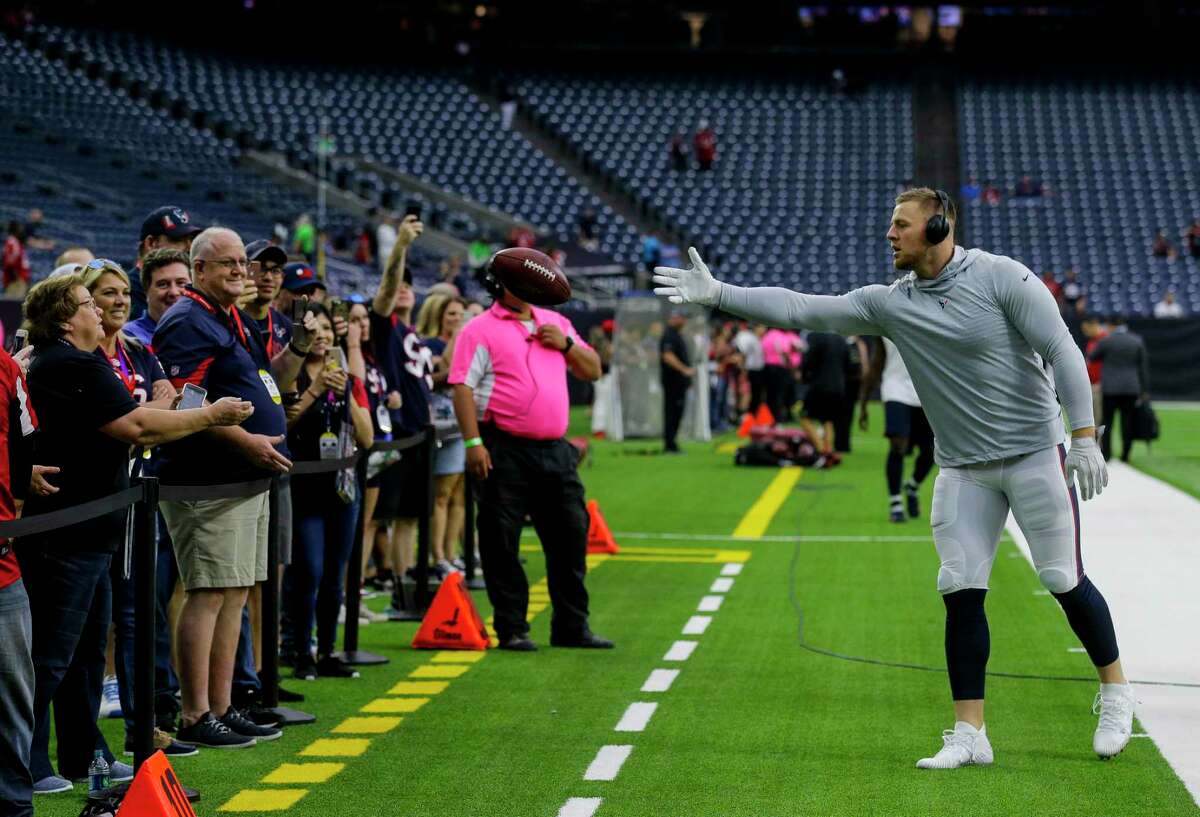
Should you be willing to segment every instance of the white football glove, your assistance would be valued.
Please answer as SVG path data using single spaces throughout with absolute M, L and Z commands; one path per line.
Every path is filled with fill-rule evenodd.
M 693 266 L 688 270 L 659 266 L 654 269 L 653 283 L 662 285 L 654 289 L 655 294 L 666 297 L 672 303 L 677 304 L 692 303 L 704 306 L 716 306 L 719 298 L 720 284 L 714 278 L 694 247 L 690 247 L 688 253 Z
M 1108 483 L 1108 475 L 1105 461 L 1094 437 L 1079 437 L 1071 439 L 1071 446 L 1065 460 L 1066 480 L 1069 486 L 1077 481 L 1080 494 L 1085 501 L 1101 493 Z

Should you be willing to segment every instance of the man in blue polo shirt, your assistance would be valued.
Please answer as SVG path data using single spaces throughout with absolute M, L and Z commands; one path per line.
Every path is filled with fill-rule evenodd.
M 191 250 L 192 284 L 158 324 L 153 345 L 169 378 L 178 389 L 189 382 L 207 389 L 209 401 L 235 395 L 252 402 L 256 412 L 241 426 L 165 447 L 159 473 L 164 484 L 209 485 L 253 480 L 285 472 L 291 467 L 285 444 L 286 422 L 277 380 L 291 380 L 309 350 L 294 338 L 288 352 L 271 361 L 252 320 L 234 306 L 248 282 L 249 262 L 240 236 L 225 228 L 209 228 L 196 237 Z M 266 579 L 267 492 L 249 498 L 160 503 L 172 538 L 186 592 L 176 631 L 183 709 L 178 739 L 202 746 L 232 749 L 279 737 L 279 729 L 256 725 L 231 705 L 231 681 L 243 609 L 250 586 Z
M 132 269 L 128 267 L 131 286 L 130 320 L 140 317 L 147 307 L 147 296 L 144 288 L 141 271 L 145 257 L 153 250 L 165 248 L 188 251 L 194 238 L 202 229 L 183 208 L 172 205 L 165 205 L 154 210 L 144 219 L 139 236 L 137 256 Z
M 124 328 L 125 333 L 135 338 L 145 346 L 152 347 L 154 333 L 158 323 L 166 312 L 180 297 L 190 282 L 190 260 L 186 251 L 169 248 L 159 248 L 148 253 L 141 261 L 141 271 L 139 276 L 136 268 L 130 277 L 131 281 L 140 279 L 146 302 L 145 312 L 135 320 L 127 322 Z

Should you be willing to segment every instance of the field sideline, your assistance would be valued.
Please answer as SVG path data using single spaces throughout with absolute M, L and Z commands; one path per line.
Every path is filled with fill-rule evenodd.
M 361 646 L 393 658 L 356 681 L 287 682 L 321 718 L 316 725 L 291 728 L 280 741 L 243 751 L 206 751 L 174 764 L 182 781 L 203 791 L 197 814 L 256 813 L 268 807 L 296 817 L 382 814 L 421 817 L 526 817 L 594 813 L 599 817 L 781 817 L 793 815 L 1179 815 L 1196 813 L 1195 802 L 1150 740 L 1138 737 L 1114 762 L 1099 762 L 1091 751 L 1093 683 L 989 678 L 989 729 L 997 764 L 949 773 L 917 772 L 913 761 L 934 751 L 951 721 L 944 673 L 838 659 L 804 646 L 885 662 L 941 668 L 943 609 L 934 587 L 937 564 L 927 518 L 931 479 L 923 488 L 923 517 L 898 526 L 886 521 L 881 415 L 874 411 L 872 433 L 855 435 L 855 451 L 837 471 L 805 471 L 777 496 L 783 503 L 746 522 L 750 511 L 781 471 L 734 468 L 719 444 L 688 444 L 683 457 L 652 456 L 656 442 L 596 443 L 581 476 L 615 531 L 643 534 L 620 541 L 627 553 L 596 563 L 589 577 L 595 630 L 618 641 L 613 653 L 561 651 L 548 646 L 549 610 L 532 620 L 537 655 L 490 652 L 476 663 L 446 663 L 433 654 L 407 649 L 415 624 L 374 624 L 361 630 Z M 989 602 L 993 670 L 1043 676 L 1092 676 L 1086 656 L 1068 651 L 1075 637 L 1007 535 L 995 564 Z M 1133 464 L 1200 497 L 1200 412 L 1159 408 L 1163 437 L 1149 456 L 1139 444 Z M 82 785 L 73 794 L 37 798 L 38 815 L 74 817 L 83 805 Z M 730 534 L 744 522 L 763 536 L 734 541 Z M 542 579 L 541 557 L 528 553 L 531 584 Z M 103 722 L 112 746 L 121 746 L 119 720 Z M 691 657 L 681 660 L 677 641 L 696 641 Z M 613 771 L 614 780 L 584 780 L 586 772 Z M 475 596 L 486 617 L 486 596 Z

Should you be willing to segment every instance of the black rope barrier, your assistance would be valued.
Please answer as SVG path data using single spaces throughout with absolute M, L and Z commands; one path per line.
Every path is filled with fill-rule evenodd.
M 97 499 L 47 513 L 0 522 L 0 538 L 11 541 L 76 525 L 129 507 L 137 516 L 133 559 L 137 566 L 134 593 L 134 719 L 133 734 L 135 771 L 153 752 L 157 611 L 157 517 L 159 501 L 194 501 L 247 498 L 269 491 L 268 578 L 263 587 L 261 640 L 263 704 L 283 716 L 280 723 L 312 722 L 314 716 L 278 707 L 279 550 L 278 541 L 278 479 L 272 478 L 217 485 L 162 485 L 156 477 L 140 477 L 134 485 Z M 426 514 L 419 522 L 418 549 L 422 566 L 429 560 L 429 517 L 433 502 L 432 479 L 433 462 L 432 451 L 436 441 L 432 425 L 421 432 L 400 440 L 379 442 L 370 452 L 419 449 L 425 474 Z M 361 575 L 363 508 L 360 503 L 357 535 L 347 579 L 347 617 L 344 633 L 345 650 L 353 656 L 357 651 L 358 608 Z M 333 460 L 294 462 L 291 474 L 308 475 L 356 469 L 360 490 L 365 489 L 365 469 L 368 452 L 359 452 L 352 456 Z M 428 604 L 427 568 L 418 570 L 417 603 L 422 611 Z

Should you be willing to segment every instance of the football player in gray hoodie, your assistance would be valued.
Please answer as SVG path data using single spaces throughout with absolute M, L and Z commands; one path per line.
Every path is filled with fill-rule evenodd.
M 945 648 L 956 722 L 937 754 L 917 761 L 920 769 L 946 769 L 993 762 L 993 753 L 984 727 L 984 686 L 990 639 L 984 606 L 990 571 L 1009 509 L 1026 536 L 1039 578 L 1060 604 L 1099 674 L 1099 718 L 1092 746 L 1101 759 L 1117 755 L 1131 735 L 1134 698 L 1121 666 L 1113 624 L 1105 599 L 1085 574 L 1081 558 L 1077 490 L 1086 501 L 1103 490 L 1108 474 L 1096 440 L 1090 387 L 1083 358 L 1045 285 L 1024 266 L 1011 258 L 954 245 L 956 209 L 943 191 L 917 187 L 897 195 L 888 234 L 895 269 L 908 272 L 891 284 L 862 287 L 840 296 L 809 295 L 778 287 L 743 288 L 716 281 L 694 248 L 690 249 L 691 269 L 655 268 L 656 293 L 675 303 L 698 303 L 770 326 L 888 337 L 900 350 L 935 435 L 935 458 L 941 470 L 935 482 L 931 521 L 941 564 L 936 582 L 946 607 Z M 1066 449 L 1059 402 L 1069 418 L 1071 445 Z

